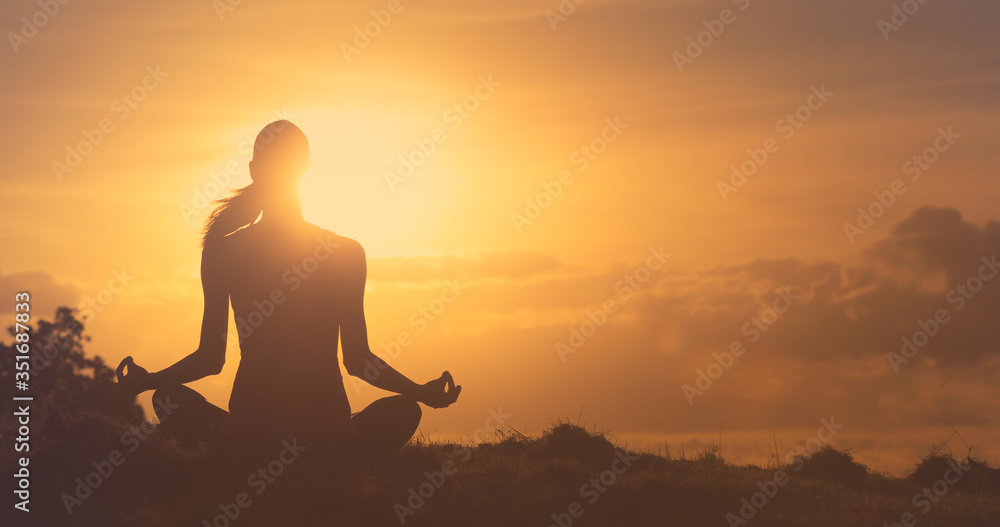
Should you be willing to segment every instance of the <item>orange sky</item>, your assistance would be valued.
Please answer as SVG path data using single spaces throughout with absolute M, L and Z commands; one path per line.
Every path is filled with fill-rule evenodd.
M 995 176 L 998 64 L 996 22 L 1000 6 L 968 0 L 926 3 L 891 30 L 894 1 L 692 0 L 627 1 L 545 2 L 371 1 L 347 5 L 307 2 L 68 3 L 49 16 L 33 1 L 15 0 L 0 7 L 7 47 L 0 51 L 3 162 L 0 219 L 0 294 L 29 289 L 41 317 L 92 298 L 89 349 L 114 365 L 128 353 L 148 369 L 160 369 L 195 349 L 201 315 L 198 234 L 212 199 L 248 182 L 248 143 L 268 121 L 287 117 L 307 132 L 315 161 L 302 186 L 306 219 L 361 242 L 369 255 L 367 310 L 371 347 L 378 352 L 405 330 L 414 338 L 390 362 L 419 381 L 449 369 L 464 387 L 459 405 L 425 413 L 424 431 L 444 437 L 473 434 L 498 407 L 521 432 L 537 433 L 563 417 L 604 428 L 631 444 L 696 450 L 723 433 L 723 455 L 737 461 L 764 462 L 774 429 L 783 452 L 814 436 L 822 418 L 845 424 L 832 440 L 875 468 L 899 472 L 956 428 L 978 454 L 999 462 L 997 316 L 1000 311 L 1000 283 L 988 282 L 958 310 L 948 291 L 976 274 L 983 258 L 1000 252 Z M 950 320 L 897 374 L 887 356 L 941 308 Z M 746 351 L 690 404 L 683 390 L 735 341 Z M 194 383 L 212 402 L 225 407 L 239 355 L 233 339 L 223 374 Z M 558 350 L 603 305 L 614 311 L 573 354 Z M 798 298 L 751 342 L 753 317 L 763 317 L 783 287 Z M 895 181 L 892 203 L 859 234 L 844 231 L 880 194 L 887 203 Z M 358 409 L 382 394 L 350 384 L 347 392 Z M 452 303 L 437 301 L 450 279 L 466 287 Z M 401 157 L 415 161 L 411 174 L 399 176 Z M 753 174 L 733 179 L 733 165 Z M 670 258 L 648 260 L 660 247 Z

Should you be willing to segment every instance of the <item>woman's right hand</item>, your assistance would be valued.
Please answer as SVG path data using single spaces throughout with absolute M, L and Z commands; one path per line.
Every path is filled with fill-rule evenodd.
M 443 408 L 449 406 L 457 400 L 462 388 L 460 385 L 456 386 L 450 373 L 446 370 L 440 378 L 428 382 L 420 386 L 416 399 L 426 405 L 433 408 Z
M 116 374 L 118 381 L 117 386 L 126 396 L 134 396 L 153 388 L 152 385 L 152 376 L 146 369 L 136 364 L 131 356 L 129 356 L 123 359 L 116 370 Z M 129 370 L 125 372 L 126 366 Z

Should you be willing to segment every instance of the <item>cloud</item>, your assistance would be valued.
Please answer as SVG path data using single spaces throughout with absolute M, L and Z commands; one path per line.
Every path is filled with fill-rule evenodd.
M 947 297 L 954 285 L 967 283 L 998 246 L 995 221 L 982 226 L 964 221 L 956 209 L 922 208 L 898 225 L 869 251 L 846 261 L 807 262 L 797 258 L 761 259 L 699 271 L 676 270 L 668 263 L 628 297 L 615 290 L 616 283 L 643 263 L 623 263 L 608 269 L 573 269 L 545 258 L 524 258 L 528 272 L 475 282 L 426 333 L 417 336 L 420 347 L 404 352 L 404 369 L 418 367 L 420 350 L 435 350 L 435 357 L 484 393 L 502 393 L 512 370 L 521 384 L 545 386 L 547 404 L 536 411 L 529 400 L 515 394 L 505 394 L 505 402 L 536 419 L 552 418 L 553 411 L 576 415 L 582 403 L 603 427 L 646 433 L 661 431 L 663 424 L 649 415 L 664 415 L 671 430 L 693 431 L 717 428 L 722 419 L 728 429 L 805 426 L 833 413 L 857 429 L 874 430 L 890 422 L 894 427 L 987 426 L 1000 404 L 990 392 L 998 359 L 995 321 L 1000 313 L 1000 280 L 989 282 L 960 308 Z M 735 342 L 739 341 L 747 350 L 690 406 L 681 391 Z M 911 338 L 940 309 L 947 309 L 950 318 L 896 374 L 886 354 L 899 351 L 904 337 Z M 609 298 L 620 307 L 563 363 L 554 345 L 564 342 Z M 514 255 L 444 259 L 453 269 L 479 269 L 478 277 L 497 276 L 485 271 Z M 762 331 L 757 325 L 780 296 L 779 291 L 799 297 Z
M 881 354 L 900 351 L 905 338 L 912 340 L 919 331 L 935 332 L 921 351 L 922 359 L 947 364 L 974 362 L 995 355 L 1000 347 L 993 322 L 1000 313 L 1000 280 L 992 281 L 996 259 L 1000 253 L 1000 224 L 992 220 L 983 227 L 964 221 L 956 209 L 923 207 L 896 226 L 885 239 L 875 244 L 857 268 L 841 266 L 838 287 L 819 292 L 789 313 L 788 323 L 794 330 L 781 332 L 775 343 L 776 349 L 786 354 L 821 356 L 832 354 Z M 936 313 L 943 313 L 943 324 L 932 321 Z M 795 280 L 802 272 L 792 272 L 788 281 Z
M 370 258 L 368 275 L 369 281 L 390 282 L 423 282 L 455 278 L 460 276 L 470 280 L 491 279 L 524 280 L 543 274 L 550 274 L 568 267 L 550 255 L 527 251 L 516 251 L 512 252 L 493 252 L 459 256 L 452 255 L 434 256 Z
M 14 313 L 14 294 L 21 292 L 29 292 L 31 299 L 31 313 L 36 317 L 51 318 L 58 306 L 75 305 L 76 301 L 80 296 L 79 290 L 73 286 L 59 281 L 49 273 L 37 271 L 6 274 L 0 271 L 0 298 L 5 299 L 0 304 L 0 315 Z
M 982 227 L 963 221 L 960 212 L 954 209 L 923 207 L 895 227 L 888 238 L 876 244 L 872 250 L 872 257 L 894 267 L 925 274 L 945 271 L 949 282 L 958 282 L 965 279 L 980 266 L 979 257 L 1000 252 L 1000 223 L 992 220 Z
M 795 257 L 762 259 L 700 271 L 679 271 L 667 267 L 652 273 L 649 282 L 627 297 L 620 294 L 621 279 L 641 265 L 620 264 L 612 269 L 589 269 L 567 265 L 548 255 L 532 252 L 487 253 L 463 256 L 372 258 L 368 277 L 373 282 L 421 284 L 459 277 L 474 285 L 463 295 L 459 326 L 479 334 L 491 327 L 544 327 L 561 329 L 586 320 L 586 313 L 613 299 L 622 309 L 610 318 L 647 342 L 646 351 L 683 360 L 727 349 L 734 340 L 766 348 L 778 355 L 819 362 L 835 357 L 883 357 L 897 351 L 943 309 L 948 318 L 921 349 L 917 362 L 942 365 L 967 364 L 995 355 L 1000 345 L 993 321 L 1000 313 L 1000 279 L 982 281 L 977 273 L 990 276 L 988 263 L 1000 255 L 1000 223 L 992 221 L 982 227 L 965 221 L 956 209 L 923 207 L 893 228 L 886 238 L 852 261 L 805 262 Z M 796 297 L 792 306 L 770 325 L 757 320 L 779 300 L 781 290 Z
M 901 349 L 904 337 L 911 339 L 919 331 L 943 309 L 948 318 L 921 349 L 920 361 L 946 365 L 973 362 L 995 355 L 1000 347 L 994 321 L 1000 313 L 1000 282 L 979 278 L 993 276 L 989 266 L 1000 253 L 1000 224 L 992 220 L 983 227 L 963 221 L 957 209 L 924 207 L 899 224 L 858 261 L 806 263 L 794 258 L 758 259 L 745 264 L 720 267 L 701 273 L 661 275 L 655 291 L 635 301 L 634 312 L 639 330 L 660 334 L 658 351 L 667 355 L 685 356 L 726 349 L 731 340 L 750 340 L 755 320 L 777 297 L 776 291 L 785 287 L 799 296 L 792 308 L 781 314 L 766 342 L 768 347 L 782 355 L 811 360 L 839 357 L 883 356 Z

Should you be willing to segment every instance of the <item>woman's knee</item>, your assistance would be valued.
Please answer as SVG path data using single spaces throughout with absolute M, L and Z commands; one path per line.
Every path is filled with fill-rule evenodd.
M 353 421 L 363 435 L 373 434 L 379 436 L 386 434 L 394 436 L 406 432 L 412 434 L 417 428 L 422 415 L 421 408 L 414 398 L 401 395 L 397 395 L 377 400 L 353 417 Z
M 179 384 L 161 388 L 154 391 L 152 401 L 155 415 L 160 422 L 164 421 L 177 410 L 200 403 L 205 400 L 203 396 L 196 391 L 186 386 Z
M 408 422 L 411 422 L 415 431 L 422 417 L 422 411 L 418 402 L 411 397 L 405 397 L 403 402 L 401 404 L 403 413 Z
M 154 411 L 160 424 L 160 429 L 166 434 L 175 438 L 183 445 L 187 446 L 201 440 L 207 440 L 215 428 L 223 421 L 228 412 L 211 404 L 200 394 L 196 391 L 183 385 L 175 385 L 158 389 L 153 393 L 153 401 Z
M 401 422 L 412 424 L 414 431 L 422 417 L 422 411 L 419 404 L 414 398 L 403 395 L 398 395 L 393 397 L 388 398 L 387 402 L 391 402 L 393 408 L 393 412 Z

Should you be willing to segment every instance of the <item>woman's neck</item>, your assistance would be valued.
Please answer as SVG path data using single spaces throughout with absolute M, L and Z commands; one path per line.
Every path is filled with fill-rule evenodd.
M 294 208 L 272 209 L 264 209 L 261 218 L 257 223 L 262 226 L 283 226 L 300 224 L 304 222 L 301 211 L 301 206 Z

